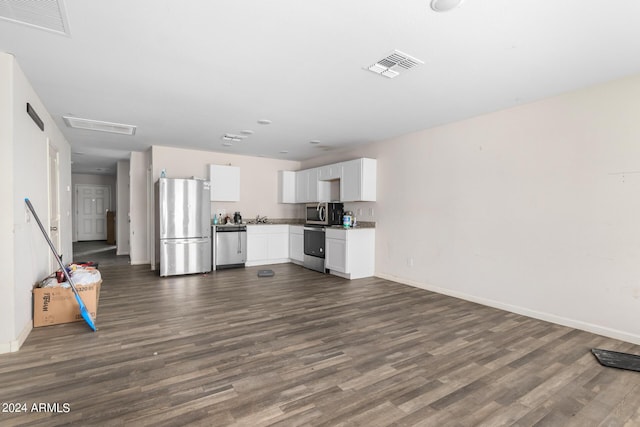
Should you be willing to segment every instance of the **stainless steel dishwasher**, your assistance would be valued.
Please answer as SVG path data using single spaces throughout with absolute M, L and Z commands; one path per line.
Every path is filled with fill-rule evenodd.
M 216 246 L 215 251 L 216 265 L 216 269 L 244 267 L 246 262 L 247 234 L 247 226 L 216 226 L 215 241 Z

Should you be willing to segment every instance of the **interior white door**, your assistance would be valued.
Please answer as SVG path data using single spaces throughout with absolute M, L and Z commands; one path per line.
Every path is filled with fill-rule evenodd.
M 106 227 L 106 213 L 110 208 L 110 186 L 77 184 L 76 187 L 76 197 L 77 241 L 100 240 L 106 240 L 107 236 Z
M 60 224 L 59 181 L 59 157 L 58 150 L 47 141 L 49 162 L 49 187 L 48 191 L 49 207 L 49 236 L 57 251 L 61 253 Z M 49 271 L 56 271 L 59 267 L 55 255 L 51 252 L 49 267 Z M 72 260 L 65 260 L 69 262 Z

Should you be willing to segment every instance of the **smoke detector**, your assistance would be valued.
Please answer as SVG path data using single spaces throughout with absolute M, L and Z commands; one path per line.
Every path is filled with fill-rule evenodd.
M 395 78 L 403 71 L 409 70 L 420 64 L 424 64 L 423 61 L 395 49 L 393 52 L 366 68 L 368 70 L 379 75 L 389 78 Z

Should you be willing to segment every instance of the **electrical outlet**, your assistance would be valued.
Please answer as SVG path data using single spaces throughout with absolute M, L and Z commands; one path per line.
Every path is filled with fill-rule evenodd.
M 362 216 L 363 210 L 362 212 L 362 208 L 357 208 L 356 213 L 356 215 L 361 216 Z
M 408 257 L 410 258 L 407 258 L 407 266 L 409 267 L 413 267 L 414 265 L 414 259 L 412 257 Z
M 369 208 L 369 216 L 372 217 L 374 216 L 374 208 L 370 207 L 372 208 Z

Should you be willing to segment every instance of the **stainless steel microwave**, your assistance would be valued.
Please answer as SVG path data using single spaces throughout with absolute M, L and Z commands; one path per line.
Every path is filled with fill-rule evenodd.
M 342 220 L 344 209 L 343 203 L 319 202 L 321 203 L 310 203 L 306 205 L 306 216 L 305 220 L 306 224 L 315 225 L 337 225 L 342 224 Z

